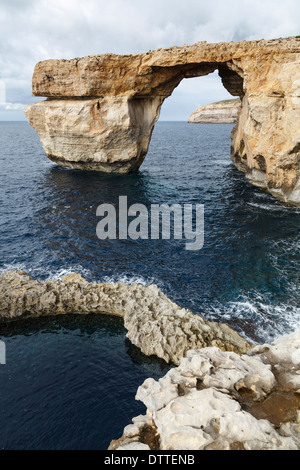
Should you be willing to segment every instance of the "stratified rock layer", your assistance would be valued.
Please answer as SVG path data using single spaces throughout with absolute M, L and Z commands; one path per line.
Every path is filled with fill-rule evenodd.
M 147 414 L 133 419 L 133 424 L 126 427 L 122 438 L 111 443 L 110 450 L 128 450 L 134 445 L 136 449 L 161 450 L 300 450 L 300 330 L 293 334 L 279 338 L 271 345 L 258 346 L 242 356 L 229 352 L 223 352 L 216 348 L 208 348 L 196 351 L 189 351 L 186 358 L 182 359 L 178 368 L 172 369 L 158 382 L 153 379 L 147 379 L 137 392 L 136 399 L 142 401 L 147 409 Z
M 80 313 L 85 314 L 108 314 L 120 316 L 124 319 L 124 326 L 128 331 L 127 336 L 133 344 L 139 348 L 145 355 L 150 356 L 154 355 L 166 361 L 178 364 L 189 349 L 211 346 L 217 346 L 226 351 L 233 351 L 244 353 L 250 348 L 250 344 L 241 336 L 227 325 L 208 321 L 186 309 L 182 309 L 165 296 L 155 285 L 145 286 L 135 284 L 129 285 L 121 283 L 111 284 L 105 283 L 101 284 L 89 283 L 78 274 L 73 274 L 64 278 L 60 281 L 51 281 L 41 282 L 33 280 L 27 273 L 20 271 L 8 271 L 0 275 L 0 321 L 6 321 L 24 317 Z
M 198 107 L 191 115 L 188 121 L 190 123 L 212 123 L 216 124 L 220 123 L 236 123 L 241 106 L 240 100 L 238 99 L 236 100 L 226 100 Z
M 69 60 L 50 60 L 37 63 L 33 78 L 33 95 L 48 97 L 46 101 L 29 106 L 25 113 L 30 123 L 40 135 L 42 144 L 48 157 L 59 164 L 75 168 L 123 173 L 137 170 L 145 158 L 154 126 L 158 118 L 162 104 L 184 78 L 204 76 L 218 70 L 224 86 L 233 96 L 239 96 L 242 101 L 242 107 L 235 130 L 232 134 L 232 158 L 237 167 L 246 173 L 249 180 L 287 203 L 300 205 L 300 41 L 297 37 L 268 41 L 251 41 L 211 44 L 201 42 L 195 45 L 162 49 L 143 54 L 125 55 L 104 54 Z

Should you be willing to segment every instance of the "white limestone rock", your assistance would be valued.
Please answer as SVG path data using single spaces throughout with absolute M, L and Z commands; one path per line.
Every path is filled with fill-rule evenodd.
M 121 451 L 137 451 L 135 450 L 142 451 L 149 451 L 151 450 L 148 445 L 138 442 L 130 442 L 132 443 L 122 445 L 116 450 Z
M 137 392 L 136 399 L 142 401 L 147 408 L 147 417 L 153 420 L 152 428 L 158 433 L 159 450 L 300 450 L 300 399 L 297 381 L 283 382 L 281 376 L 288 374 L 298 376 L 300 371 L 298 357 L 300 346 L 300 330 L 292 334 L 278 339 L 271 345 L 256 346 L 246 355 L 240 355 L 230 352 L 224 352 L 216 348 L 189 351 L 186 357 L 182 359 L 178 367 L 170 370 L 166 375 L 158 381 L 147 379 Z

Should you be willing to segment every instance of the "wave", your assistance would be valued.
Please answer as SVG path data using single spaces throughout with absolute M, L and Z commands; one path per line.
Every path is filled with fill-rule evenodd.
M 35 279 L 40 280 L 59 280 L 63 277 L 75 273 L 79 273 L 85 278 L 91 278 L 91 273 L 89 269 L 84 268 L 80 265 L 75 265 L 71 267 L 62 268 L 55 270 L 48 269 L 41 266 L 29 266 L 24 263 L 13 263 L 9 264 L 4 264 L 0 269 L 0 273 L 11 270 L 16 271 L 20 270 L 26 272 Z
M 249 340 L 253 341 L 269 343 L 273 342 L 279 336 L 291 333 L 300 328 L 300 307 L 295 304 L 273 303 L 264 298 L 264 296 L 257 291 L 251 296 L 244 296 L 241 300 L 229 302 L 225 304 L 219 304 L 212 307 L 212 313 L 209 317 L 216 321 L 228 322 L 232 327 L 236 326 Z
M 146 286 L 154 284 L 162 284 L 153 277 L 146 277 L 139 275 L 132 275 L 125 273 L 106 275 L 98 277 L 93 276 L 91 270 L 88 269 L 78 264 L 73 266 L 66 267 L 55 270 L 47 269 L 40 266 L 29 266 L 22 263 L 12 263 L 10 264 L 4 264 L 0 269 L 0 273 L 11 270 L 16 271 L 20 270 L 26 272 L 35 279 L 40 280 L 50 280 L 54 281 L 59 280 L 66 276 L 76 273 L 80 274 L 85 279 L 91 282 L 103 283 L 104 282 L 113 284 L 114 283 L 121 282 L 125 284 L 130 285 L 134 283 Z
M 247 205 L 263 210 L 278 212 L 279 211 L 284 212 L 291 211 L 294 213 L 299 213 L 300 215 L 300 209 L 296 207 L 284 206 L 283 204 L 267 203 L 262 203 L 248 202 Z
M 20 263 L 13 263 L 9 264 L 7 263 L 0 267 L 0 274 L 6 271 L 16 271 L 20 270 L 22 271 L 26 271 L 26 268 L 24 264 Z
M 156 280 L 152 277 L 146 278 L 142 276 L 138 275 L 129 275 L 125 273 L 121 274 L 119 274 L 108 276 L 106 276 L 102 277 L 100 281 L 103 282 L 112 283 L 121 282 L 125 284 L 130 285 L 134 283 L 141 285 L 146 286 L 154 284 L 158 284 Z

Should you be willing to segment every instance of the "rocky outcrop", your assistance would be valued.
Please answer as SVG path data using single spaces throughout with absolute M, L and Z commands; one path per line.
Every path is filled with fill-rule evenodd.
M 37 64 L 33 75 L 33 95 L 49 98 L 28 107 L 25 113 L 30 123 L 40 135 L 42 144 L 48 157 L 59 164 L 71 167 L 121 173 L 137 170 L 145 158 L 154 126 L 159 116 L 161 105 L 184 78 L 199 77 L 218 70 L 224 87 L 234 96 L 238 96 L 242 101 L 242 107 L 235 130 L 232 135 L 232 158 L 237 167 L 245 172 L 250 181 L 290 204 L 300 205 L 300 42 L 299 37 L 266 41 L 251 41 L 211 44 L 203 42 L 194 45 L 161 49 L 147 53 L 121 56 L 111 54 L 97 55 L 71 60 L 48 60 Z
M 280 450 L 300 450 L 300 330 L 293 334 L 279 338 L 271 345 L 258 346 L 241 356 L 231 352 L 222 352 L 217 347 L 188 352 L 187 356 L 181 360 L 179 367 L 170 370 L 167 375 L 158 381 L 147 379 L 137 392 L 136 399 L 142 401 L 147 409 L 146 415 L 133 418 L 133 424 L 126 427 L 121 438 L 111 443 L 110 450 Z
M 216 124 L 221 123 L 233 123 L 237 122 L 238 114 L 241 107 L 241 103 L 239 99 L 233 100 L 226 100 L 198 107 L 190 116 L 188 122 L 191 123 L 212 123 Z
M 0 321 L 8 321 L 23 317 L 35 317 L 49 315 L 72 314 L 76 313 L 85 314 L 107 314 L 114 315 L 124 318 L 124 327 L 128 330 L 127 338 L 147 356 L 154 355 L 168 362 L 178 364 L 189 349 L 217 346 L 223 350 L 244 353 L 250 348 L 249 342 L 225 324 L 210 322 L 186 309 L 182 309 L 165 296 L 155 285 L 149 286 L 144 286 L 136 284 L 129 285 L 121 283 L 111 284 L 106 283 L 100 284 L 87 282 L 78 274 L 73 274 L 63 278 L 59 281 L 52 281 L 40 282 L 32 279 L 27 273 L 20 271 L 7 271 L 0 275 Z
M 157 382 L 149 377 L 138 390 L 136 398 L 147 406 L 147 414 L 133 419 L 133 424 L 128 426 L 120 439 L 111 443 L 110 450 L 191 450 L 210 449 L 259 450 L 300 449 L 300 331 L 277 340 L 272 345 L 254 346 L 226 325 L 210 322 L 178 306 L 169 299 L 155 286 L 127 285 L 122 283 L 110 284 L 87 283 L 79 274 L 68 275 L 59 281 L 35 281 L 25 272 L 6 271 L 0 275 L 0 321 L 8 322 L 19 318 L 66 314 L 108 314 L 122 317 L 131 342 L 147 355 L 153 355 L 178 365 Z

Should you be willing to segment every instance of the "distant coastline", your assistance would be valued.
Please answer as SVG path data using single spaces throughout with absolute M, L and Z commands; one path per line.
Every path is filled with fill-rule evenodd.
M 237 99 L 233 99 L 225 100 L 198 107 L 190 116 L 188 122 L 191 123 L 228 123 L 235 123 L 241 106 L 241 102 L 239 98 Z

